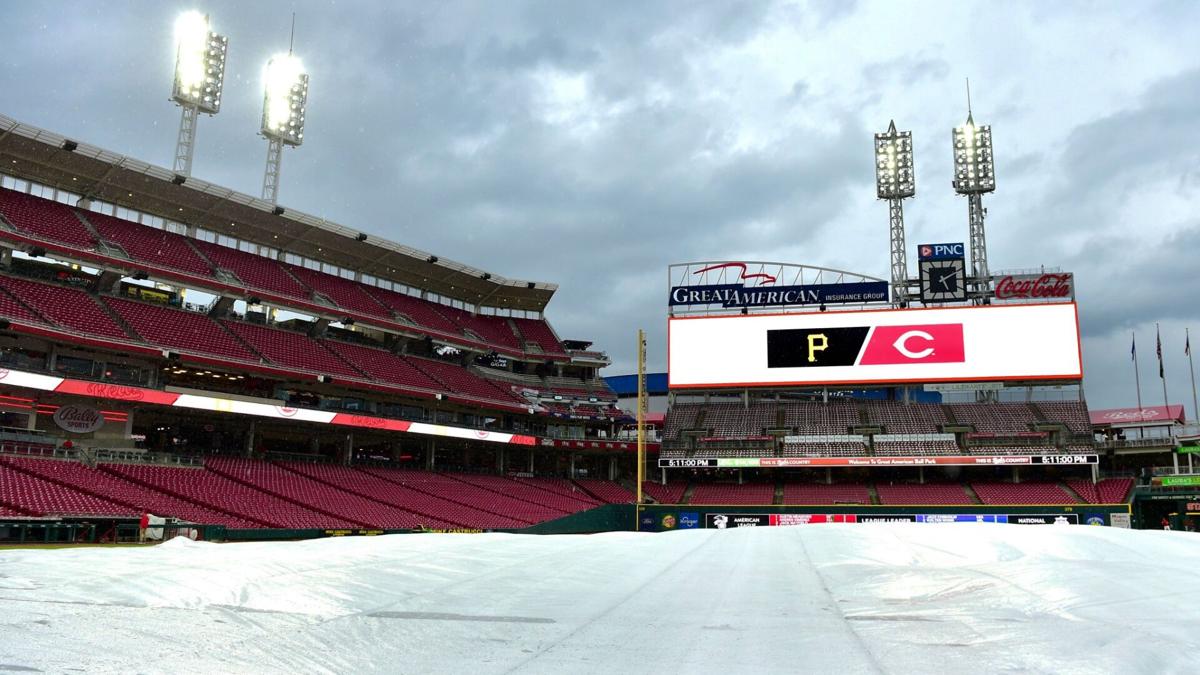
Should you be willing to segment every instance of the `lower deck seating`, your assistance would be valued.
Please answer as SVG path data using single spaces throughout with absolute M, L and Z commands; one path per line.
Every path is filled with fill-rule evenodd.
M 687 487 L 687 482 L 669 482 L 664 485 L 653 482 L 645 482 L 643 485 L 643 492 L 659 503 L 664 504 L 677 504 L 681 502 Z
M 438 497 L 404 486 L 398 481 L 391 481 L 369 472 L 349 467 L 303 462 L 285 462 L 280 465 L 290 470 L 313 478 L 367 498 L 407 510 L 419 515 L 425 520 L 421 524 L 431 526 L 435 522 L 445 521 L 455 527 L 490 529 L 526 527 L 529 522 L 493 513 Z
M 1088 503 L 1105 504 L 1117 504 L 1126 502 L 1134 481 L 1127 478 L 1120 479 L 1104 479 L 1094 484 L 1089 480 L 1073 480 L 1067 481 L 1068 486 Z
M 101 464 L 101 468 L 109 473 L 150 486 L 156 490 L 175 495 L 210 508 L 230 513 L 247 520 L 259 521 L 270 527 L 303 529 L 356 527 L 362 524 L 317 512 L 208 470 L 150 465 L 124 464 Z
M 773 503 L 775 495 L 775 485 L 771 483 L 751 483 L 740 485 L 728 483 L 705 483 L 695 485 L 689 504 L 719 505 L 769 505 Z
M 148 512 L 158 516 L 176 518 L 195 523 L 222 525 L 235 528 L 250 528 L 261 527 L 260 523 L 241 518 L 164 493 L 100 470 L 91 468 L 77 461 L 12 457 L 1 457 L 0 461 L 45 479 L 69 486 L 78 491 L 92 494 L 117 504 L 127 506 L 133 513 Z
M 871 496 L 867 486 L 860 483 L 828 484 L 801 483 L 785 483 L 783 489 L 783 505 L 802 505 L 871 504 Z
M 876 490 L 881 505 L 969 505 L 978 503 L 968 495 L 961 483 L 928 483 L 924 484 L 904 483 L 887 484 L 883 483 L 876 483 Z
M 531 524 L 561 517 L 564 511 L 540 505 L 491 490 L 460 480 L 462 475 L 398 469 L 380 469 L 363 467 L 363 471 L 422 493 Z
M 635 502 L 635 495 L 620 484 L 611 481 L 592 479 L 575 479 L 575 483 L 604 503 L 614 504 L 631 503 Z
M 450 526 L 448 522 L 428 516 L 422 516 L 394 506 L 363 497 L 270 463 L 256 460 L 222 457 L 213 457 L 206 460 L 206 468 L 235 480 L 247 483 L 263 491 L 301 505 L 315 512 L 325 513 L 349 523 L 380 528 L 415 528 L 421 525 L 440 528 Z
M 18 469 L 15 465 L 7 463 L 0 464 L 0 503 L 19 509 L 33 515 L 60 516 L 90 516 L 135 517 L 140 513 L 138 509 L 95 496 L 45 479 Z
M 971 486 L 985 505 L 1050 505 L 1079 503 L 1076 499 L 1056 483 L 1050 482 L 1007 483 L 1002 482 L 974 482 Z

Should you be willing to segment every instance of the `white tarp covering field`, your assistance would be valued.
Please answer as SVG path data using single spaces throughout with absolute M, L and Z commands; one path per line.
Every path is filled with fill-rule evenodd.
M 211 544 L 177 540 L 147 549 L 0 550 L 0 672 L 225 672 L 574 673 L 891 672 L 1196 673 L 1200 664 L 1200 535 L 1073 526 L 859 524 L 584 536 L 470 535 L 404 535 L 281 543 Z

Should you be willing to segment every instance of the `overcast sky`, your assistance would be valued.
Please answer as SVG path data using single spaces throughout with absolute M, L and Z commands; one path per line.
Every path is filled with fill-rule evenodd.
M 1191 404 L 1183 329 L 1200 325 L 1200 2 L 958 2 L 604 2 L 360 3 L 174 2 L 0 2 L 0 113 L 115 151 L 169 167 L 179 113 L 168 101 L 173 63 L 172 22 L 184 8 L 205 11 L 231 42 L 222 112 L 200 121 L 194 175 L 254 195 L 260 188 L 267 144 L 255 136 L 261 112 L 261 71 L 269 55 L 286 50 L 291 12 L 297 12 L 296 49 L 312 76 L 305 146 L 285 153 L 280 203 L 506 276 L 557 282 L 561 288 L 546 312 L 561 337 L 591 339 L 615 359 L 607 375 L 632 371 L 635 329 L 649 330 L 651 366 L 665 368 L 666 265 L 689 260 L 779 260 L 888 276 L 887 208 L 873 197 L 872 135 L 892 120 L 915 135 L 918 195 L 906 204 L 911 267 L 917 242 L 966 240 L 966 202 L 951 191 L 950 129 L 966 117 L 964 78 L 971 77 L 975 121 L 993 125 L 998 188 L 985 198 L 992 269 L 1058 266 L 1077 274 L 1088 399 L 1092 408 L 1135 404 L 1129 334 L 1137 331 L 1145 404 L 1163 400 L 1154 357 L 1154 324 L 1161 323 L 1171 401 Z

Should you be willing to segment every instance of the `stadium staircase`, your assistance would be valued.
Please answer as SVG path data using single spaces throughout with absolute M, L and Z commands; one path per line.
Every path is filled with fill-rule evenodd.
M 1071 496 L 1079 503 L 1086 503 L 1089 501 L 1086 499 L 1067 482 L 1059 481 L 1058 483 L 1058 487 Z
M 883 503 L 880 498 L 878 490 L 874 482 L 870 482 L 866 484 L 868 493 L 870 497 L 870 504 L 874 505 L 878 505 Z
M 121 315 L 116 312 L 104 301 L 100 297 L 89 294 L 89 297 L 98 305 L 101 310 L 111 318 L 113 322 L 123 329 L 132 339 L 138 340 L 144 342 L 150 342 L 142 337 Z
M 965 482 L 961 484 L 964 491 L 972 501 L 972 503 L 979 504 L 983 504 L 983 501 L 969 483 Z
M 951 406 L 944 404 L 940 404 L 941 408 L 949 426 L 960 426 L 953 413 Z
M 72 212 L 90 234 L 96 242 L 106 243 L 100 233 L 82 212 L 77 209 L 72 209 Z M 125 257 L 129 257 L 127 253 Z M 121 253 L 124 253 L 123 248 Z
M 695 484 L 689 484 L 684 490 L 677 503 L 682 504 L 690 504 L 697 488 Z

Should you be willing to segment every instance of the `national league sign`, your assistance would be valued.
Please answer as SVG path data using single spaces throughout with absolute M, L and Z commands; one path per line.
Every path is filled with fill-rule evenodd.
M 668 330 L 669 386 L 674 389 L 691 388 L 830 385 L 990 381 L 1079 380 L 1083 376 L 1075 303 L 874 310 L 845 312 L 670 318 Z

